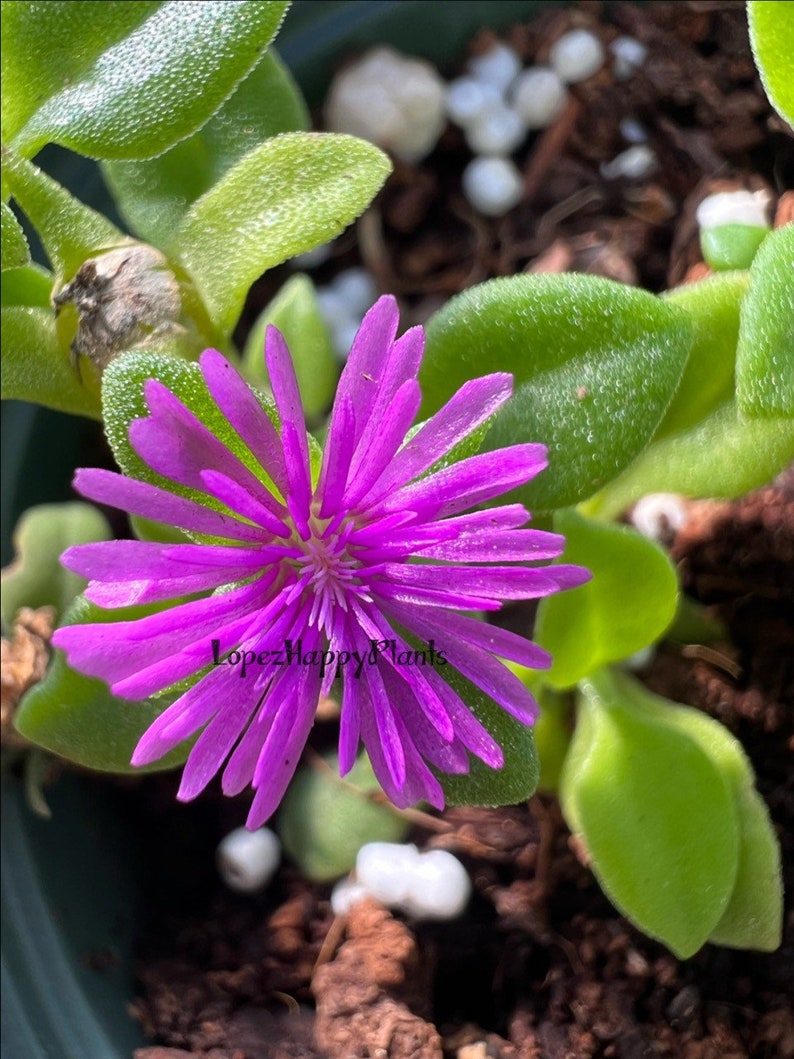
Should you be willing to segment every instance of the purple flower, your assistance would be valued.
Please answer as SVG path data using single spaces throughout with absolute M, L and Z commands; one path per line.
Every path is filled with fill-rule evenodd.
M 112 541 L 72 547 L 62 558 L 67 567 L 91 579 L 86 597 L 108 608 L 200 596 L 139 620 L 64 627 L 53 637 L 76 669 L 107 681 L 116 695 L 139 700 L 203 673 L 143 734 L 131 761 L 138 766 L 156 761 L 182 741 L 201 731 L 186 761 L 178 798 L 192 800 L 223 767 L 222 790 L 232 796 L 250 784 L 255 792 L 247 826 L 257 827 L 275 811 L 304 748 L 320 695 L 329 693 L 337 661 L 342 678 L 339 754 L 341 774 L 350 770 L 361 742 L 386 793 L 401 808 L 422 799 L 443 808 L 444 795 L 435 773 L 466 773 L 473 754 L 495 770 L 503 765 L 502 749 L 443 678 L 442 657 L 519 721 L 532 725 L 538 708 L 524 684 L 501 663 L 500 656 L 536 669 L 549 667 L 550 656 L 526 639 L 466 615 L 465 611 L 496 611 L 504 601 L 540 597 L 588 581 L 588 571 L 571 565 L 527 566 L 527 562 L 559 556 L 565 543 L 559 535 L 523 527 L 530 514 L 519 504 L 469 511 L 532 479 L 547 464 L 544 445 L 523 443 L 437 468 L 439 462 L 511 396 L 512 377 L 498 373 L 467 382 L 441 410 L 406 440 L 421 401 L 417 376 L 424 345 L 423 329 L 414 328 L 395 341 L 399 315 L 394 298 L 382 297 L 363 321 L 339 384 L 318 479 L 312 482 L 306 427 L 289 352 L 278 330 L 267 329 L 266 360 L 281 427 L 277 430 L 244 380 L 219 352 L 207 349 L 199 363 L 210 395 L 262 470 L 256 475 L 174 395 L 154 378 L 144 385 L 149 415 L 130 424 L 130 442 L 141 458 L 161 476 L 221 501 L 228 514 L 148 483 L 100 469 L 78 470 L 75 484 L 82 496 L 185 529 L 197 542 L 177 545 L 138 541 Z M 423 644 L 429 658 L 431 641 L 437 665 L 404 664 Z

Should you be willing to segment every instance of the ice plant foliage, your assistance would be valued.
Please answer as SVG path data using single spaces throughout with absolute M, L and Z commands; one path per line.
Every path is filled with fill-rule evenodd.
M 132 422 L 129 439 L 142 459 L 168 479 L 213 496 L 230 510 L 227 515 L 144 482 L 100 469 L 80 470 L 75 485 L 89 499 L 228 542 L 171 544 L 116 540 L 69 549 L 64 564 L 90 579 L 87 596 L 102 607 L 121 607 L 199 593 L 213 593 L 134 621 L 65 627 L 54 637 L 75 668 L 109 682 L 115 694 L 135 700 L 152 695 L 205 669 L 212 660 L 212 640 L 222 657 L 251 650 L 263 661 L 240 678 L 240 669 L 214 664 L 149 727 L 134 752 L 133 765 L 151 763 L 203 728 L 185 766 L 179 797 L 188 801 L 201 791 L 224 764 L 223 790 L 234 795 L 251 783 L 256 792 L 247 823 L 258 827 L 278 806 L 311 727 L 319 695 L 329 693 L 336 666 L 304 663 L 322 655 L 372 657 L 372 642 L 395 641 L 396 650 L 379 651 L 373 664 L 343 668 L 339 768 L 346 773 L 363 741 L 381 785 L 399 807 L 423 800 L 442 807 L 444 794 L 434 772 L 465 773 L 472 753 L 496 770 L 504 763 L 501 749 L 442 676 L 441 666 L 399 664 L 416 650 L 405 634 L 436 645 L 447 661 L 515 717 L 532 725 L 537 708 L 527 688 L 496 656 L 537 668 L 549 667 L 550 655 L 525 639 L 461 613 L 498 610 L 503 601 L 538 597 L 581 584 L 589 577 L 580 566 L 526 566 L 526 562 L 559 556 L 565 541 L 557 534 L 524 528 L 530 514 L 519 504 L 469 511 L 530 479 L 547 465 L 544 445 L 524 444 L 473 456 L 437 470 L 434 465 L 495 412 L 511 394 L 511 376 L 497 373 L 469 382 L 429 421 L 405 441 L 420 404 L 418 373 L 424 345 L 423 329 L 415 327 L 395 341 L 399 315 L 393 297 L 383 297 L 361 325 L 339 387 L 317 483 L 313 485 L 305 422 L 289 352 L 277 329 L 267 331 L 266 359 L 280 424 L 277 429 L 248 386 L 223 356 L 208 349 L 199 362 L 209 393 L 263 468 L 260 480 L 161 383 L 151 379 L 144 388 L 150 415 Z M 298 647 L 304 664 L 285 664 L 287 641 Z

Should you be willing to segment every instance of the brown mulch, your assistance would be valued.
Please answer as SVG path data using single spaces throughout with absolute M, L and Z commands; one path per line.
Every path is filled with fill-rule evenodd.
M 526 806 L 499 809 L 453 809 L 444 814 L 448 832 L 415 831 L 414 842 L 454 850 L 470 871 L 475 891 L 468 913 L 452 924 L 409 924 L 368 903 L 341 922 L 330 913 L 328 886 L 312 886 L 286 865 L 267 894 L 247 899 L 222 891 L 212 876 L 211 855 L 199 860 L 193 835 L 223 833 L 231 806 L 171 810 L 172 779 L 147 780 L 163 814 L 181 814 L 162 840 L 160 903 L 139 948 L 139 996 L 132 1011 L 158 1045 L 138 1050 L 135 1059 L 645 1059 L 794 1059 L 794 913 L 789 899 L 783 947 L 772 955 L 708 947 L 683 963 L 630 926 L 609 904 L 580 858 L 553 797 L 537 796 Z M 572 24 L 591 26 L 606 42 L 626 32 L 649 44 L 648 62 L 627 82 L 615 83 L 608 68 L 574 91 L 575 101 L 554 128 L 531 140 L 520 156 L 529 194 L 509 216 L 492 221 L 475 215 L 460 193 L 459 178 L 468 156 L 460 131 L 449 127 L 432 157 L 416 169 L 400 165 L 375 206 L 317 275 L 320 282 L 362 257 L 384 289 L 398 293 L 414 320 L 421 321 L 450 295 L 487 277 L 518 272 L 580 270 L 659 290 L 683 280 L 699 262 L 693 208 L 706 191 L 726 186 L 767 187 L 776 201 L 792 169 L 794 142 L 765 102 L 747 46 L 743 2 L 610 5 L 608 22 L 599 3 L 542 12 L 538 20 L 507 35 L 524 57 L 543 59 L 551 42 Z M 685 590 L 723 620 L 729 637 L 705 651 L 667 642 L 640 676 L 654 691 L 709 711 L 742 738 L 782 842 L 787 894 L 794 893 L 794 473 L 767 488 L 735 503 L 693 505 L 689 521 L 670 544 Z M 629 115 L 645 125 L 659 166 L 642 181 L 604 181 L 598 167 L 626 148 L 617 127 Z M 252 318 L 284 277 L 277 269 L 258 287 L 247 313 Z

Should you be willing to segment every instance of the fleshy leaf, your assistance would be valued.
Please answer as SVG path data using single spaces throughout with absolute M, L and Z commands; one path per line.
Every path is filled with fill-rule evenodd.
M 299 274 L 290 278 L 260 316 L 250 331 L 243 357 L 243 366 L 246 376 L 255 384 L 269 384 L 263 353 L 267 325 L 272 324 L 281 331 L 291 352 L 305 413 L 312 418 L 321 415 L 332 402 L 339 373 L 339 363 L 333 352 L 329 333 L 318 306 L 313 283 L 307 275 Z
M 52 141 L 83 154 L 103 158 L 150 158 L 200 128 L 251 70 L 276 33 L 288 5 L 286 0 L 205 0 L 200 4 L 128 0 L 124 3 L 99 3 L 83 0 L 35 0 L 31 3 L 3 5 L 3 136 L 28 157 Z
M 723 224 L 701 230 L 700 237 L 701 252 L 706 263 L 716 272 L 732 270 L 744 270 L 749 268 L 760 246 L 769 233 L 769 228 L 755 225 L 739 224 Z
M 97 419 L 101 418 L 98 386 L 94 377 L 85 372 L 81 379 L 69 363 L 68 354 L 63 352 L 59 344 L 55 320 L 51 309 L 32 306 L 3 306 L 2 311 L 3 355 L 0 364 L 2 375 L 2 398 L 31 401 L 56 410 Z
M 571 752 L 564 768 L 561 786 L 562 808 L 571 827 L 580 833 L 592 859 L 591 866 L 608 897 L 622 913 L 649 935 L 663 941 L 680 959 L 693 955 L 711 935 L 727 909 L 737 876 L 740 841 L 739 822 L 730 783 L 698 742 L 669 721 L 669 709 L 634 694 L 633 682 L 604 671 L 582 683 L 578 718 Z
M 513 495 L 535 511 L 545 511 L 579 502 L 617 475 L 650 440 L 671 401 L 685 365 L 691 343 L 691 327 L 685 311 L 650 294 L 600 278 L 580 275 L 524 275 L 488 281 L 455 297 L 430 320 L 422 380 L 424 399 L 422 414 L 431 414 L 469 378 L 490 371 L 511 371 L 515 380 L 515 395 L 496 418 L 484 445 L 488 449 L 521 442 L 541 441 L 549 447 L 550 469 Z
M 132 768 L 130 760 L 134 748 L 143 733 L 170 703 L 167 696 L 135 703 L 115 697 L 104 682 L 76 672 L 69 667 L 64 653 L 56 649 L 47 677 L 25 695 L 15 716 L 15 727 L 25 738 L 79 765 L 99 770 L 126 773 L 163 770 L 177 766 L 185 760 L 190 748 L 190 742 L 183 743 L 168 755 L 146 769 Z M 152 612 L 153 608 L 141 607 L 110 611 L 98 608 L 79 596 L 67 613 L 62 624 L 130 620 Z
M 241 159 L 224 177 L 190 207 L 170 246 L 194 280 L 218 328 L 229 333 L 238 318 L 248 287 L 266 270 L 335 237 L 368 206 L 391 170 L 387 157 L 374 146 L 349 136 L 298 132 L 273 137 Z
M 98 252 L 128 243 L 130 239 L 103 216 L 77 200 L 63 187 L 30 162 L 3 149 L 3 175 L 11 194 L 37 230 L 54 269 L 62 281 L 70 279 L 87 258 Z
M 222 107 L 200 130 L 156 158 L 140 161 L 115 161 L 103 163 L 102 168 L 121 213 L 130 226 L 139 236 L 156 245 L 165 245 L 181 222 L 189 206 L 216 184 L 235 163 L 266 139 L 279 133 L 308 127 L 308 114 L 291 75 L 271 49 Z
M 82 502 L 39 505 L 28 509 L 18 521 L 14 534 L 15 561 L 2 571 L 2 622 L 10 628 L 17 611 L 24 606 L 35 608 L 52 605 L 56 610 L 56 616 L 62 614 L 86 585 L 85 579 L 61 566 L 59 559 L 65 549 L 73 545 L 112 539 L 109 523 L 97 508 Z
M 784 120 L 794 127 L 794 8 L 788 3 L 782 3 L 777 0 L 750 0 L 747 5 L 750 37 L 753 54 L 763 85 L 769 100 Z
M 641 454 L 622 475 L 584 506 L 588 514 L 600 518 L 615 518 L 644 494 L 659 492 L 679 493 L 691 497 L 735 497 L 763 484 L 785 469 L 794 458 L 794 421 L 785 418 L 751 419 L 740 416 L 735 403 L 731 400 L 692 428 L 663 439 Z
M 28 244 L 22 228 L 7 203 L 3 202 L 0 204 L 1 218 L 1 266 L 3 271 L 24 266 L 30 262 L 30 256 Z
M 338 777 L 338 759 L 332 755 L 327 758 L 325 767 L 302 767 L 291 782 L 279 811 L 277 826 L 285 851 L 307 878 L 319 882 L 331 881 L 347 873 L 354 867 L 357 854 L 362 845 L 372 841 L 400 842 L 411 826 L 409 821 L 387 805 L 379 804 L 366 795 L 381 791 L 368 760 L 363 754 L 343 780 Z
M 741 303 L 749 285 L 749 274 L 745 272 L 730 272 L 672 290 L 666 299 L 689 313 L 693 329 L 693 345 L 677 391 L 655 435 L 655 440 L 689 428 L 733 396 L 736 353 L 739 331 L 739 316 Z
M 33 262 L 23 267 L 6 269 L 0 277 L 0 301 L 3 307 L 17 306 L 51 308 L 51 297 L 53 285 L 53 276 L 48 270 Z
M 532 730 L 539 760 L 540 772 L 537 790 L 555 793 L 558 789 L 562 768 L 571 742 L 573 713 L 571 695 L 558 693 L 544 683 L 545 673 L 537 672 L 517 663 L 506 661 L 508 668 L 518 676 L 532 692 L 539 706 L 539 714 Z
M 626 658 L 659 638 L 672 620 L 676 612 L 678 589 L 676 573 L 669 558 L 661 548 L 629 527 L 592 521 L 571 510 L 562 510 L 555 515 L 554 529 L 566 537 L 565 562 L 583 565 L 592 571 L 592 580 L 575 590 L 549 596 L 541 601 L 536 621 L 535 640 L 553 655 L 553 667 L 542 675 L 554 687 L 570 687 L 583 677 L 610 663 Z
M 739 741 L 714 719 L 697 710 L 679 705 L 648 692 L 644 687 L 631 682 L 630 693 L 637 701 L 665 711 L 665 720 L 695 741 L 719 769 L 730 785 L 738 818 L 740 839 L 737 877 L 727 908 L 708 940 L 732 947 L 772 951 L 781 943 L 783 904 L 780 850 L 765 803 L 755 788 L 752 767 Z M 615 674 L 615 681 L 627 683 L 629 678 Z
M 737 398 L 740 412 L 747 417 L 760 418 L 783 416 L 794 421 L 794 223 L 790 223 L 770 234 L 759 249 L 750 271 L 750 287 L 742 306 L 737 354 Z

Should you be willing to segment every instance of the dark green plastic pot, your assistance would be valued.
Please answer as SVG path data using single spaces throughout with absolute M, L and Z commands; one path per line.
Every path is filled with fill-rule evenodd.
M 46 793 L 53 819 L 42 821 L 27 808 L 19 779 L 11 773 L 3 778 L 2 835 L 2 932 L 2 1041 L 8 1059 L 130 1059 L 133 1049 L 145 1043 L 141 1031 L 126 1009 L 133 997 L 133 945 L 137 927 L 144 921 L 143 892 L 148 866 L 146 825 L 108 783 L 68 774 Z M 375 42 L 390 43 L 408 53 L 451 63 L 461 56 L 471 35 L 485 24 L 496 29 L 531 15 L 545 4 L 536 0 L 296 0 L 276 44 L 312 103 L 317 103 L 335 63 L 349 53 Z M 31 504 L 68 498 L 71 473 L 90 425 L 83 421 L 9 401 L 3 416 L 3 562 L 9 558 L 11 531 L 18 515 Z M 86 195 L 85 169 L 78 182 Z

